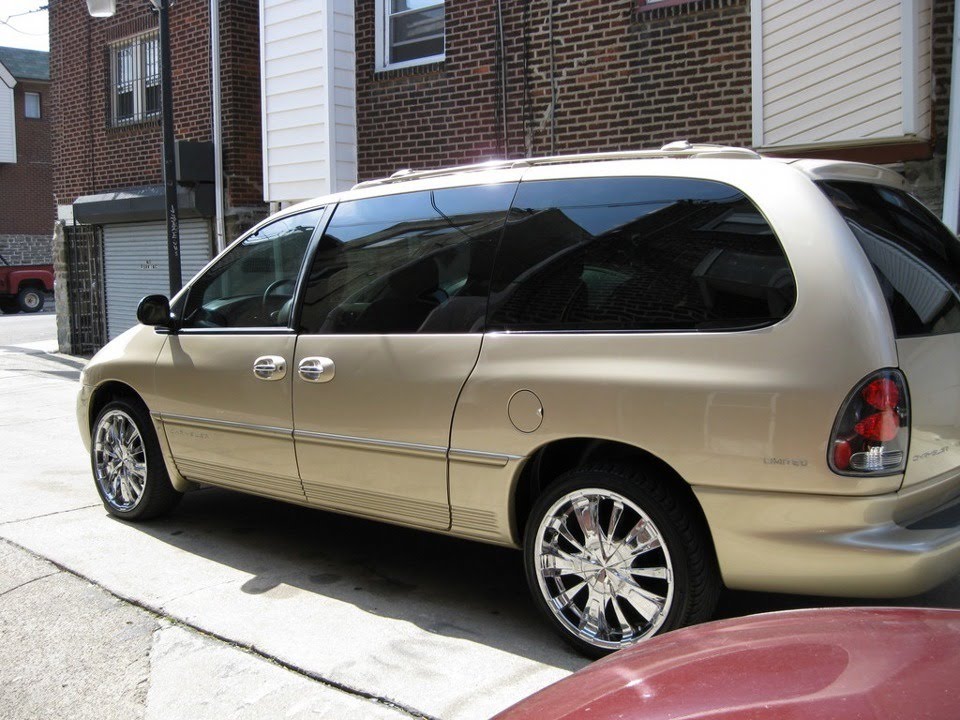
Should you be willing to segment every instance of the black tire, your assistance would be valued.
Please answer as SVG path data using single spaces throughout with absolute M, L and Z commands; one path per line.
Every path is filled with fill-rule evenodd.
M 527 521 L 523 549 L 527 581 L 536 605 L 561 637 L 584 655 L 597 658 L 666 631 L 711 619 L 722 585 L 710 537 L 693 501 L 676 492 L 654 475 L 632 467 L 614 464 L 599 464 L 580 467 L 565 473 L 537 499 Z M 576 516 L 575 509 L 595 508 L 595 521 L 586 524 L 601 529 L 589 536 Z M 639 530 L 651 540 L 651 549 L 634 554 L 642 541 L 629 539 L 630 530 Z M 588 599 L 595 599 L 595 613 L 587 612 Z M 652 597 L 659 597 L 662 603 L 643 605 Z M 652 616 L 649 620 L 637 607 L 635 600 Z M 583 624 L 585 616 L 597 620 Z M 609 532 L 614 513 L 613 532 Z
M 17 302 L 20 310 L 26 313 L 38 312 L 43 308 L 45 299 L 43 291 L 35 287 L 26 287 L 21 288 L 17 296 Z
M 143 521 L 168 513 L 183 497 L 171 484 L 153 426 L 145 407 L 136 400 L 120 399 L 108 403 L 100 412 L 91 429 L 91 464 L 96 488 L 107 511 L 116 517 L 131 521 Z M 143 452 L 137 452 L 137 443 L 133 441 L 133 434 L 125 429 L 129 423 L 135 429 Z M 117 439 L 121 436 L 128 438 L 128 442 L 119 441 L 123 448 L 117 448 Z M 122 459 L 109 448 L 116 448 L 124 453 Z M 145 463 L 145 468 L 135 469 L 141 460 Z M 110 440 L 110 428 L 118 431 Z M 133 493 L 138 486 L 143 487 L 138 493 Z
M 8 297 L 0 299 L 0 313 L 5 314 L 15 314 L 20 312 L 20 308 L 16 298 Z

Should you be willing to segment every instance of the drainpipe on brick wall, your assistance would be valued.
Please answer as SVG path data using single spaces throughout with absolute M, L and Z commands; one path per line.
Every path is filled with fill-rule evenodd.
M 212 110 L 215 175 L 215 240 L 217 253 L 221 252 L 226 246 L 224 208 L 221 101 L 220 44 L 219 23 L 219 0 L 210 0 L 210 36 L 211 58 L 212 92 Z
M 946 172 L 944 187 L 943 222 L 956 234 L 960 223 L 960 0 L 955 1 L 951 73 Z

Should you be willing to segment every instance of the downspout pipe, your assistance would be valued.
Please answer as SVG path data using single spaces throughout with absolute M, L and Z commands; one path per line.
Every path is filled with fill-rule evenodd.
M 215 196 L 215 245 L 217 254 L 222 252 L 226 246 L 224 207 L 222 132 L 221 87 L 219 12 L 219 0 L 210 0 L 210 41 L 211 61 L 212 123 L 214 154 Z
M 944 187 L 943 220 L 953 233 L 957 233 L 960 222 L 960 0 L 955 0 L 949 111 L 947 157 Z

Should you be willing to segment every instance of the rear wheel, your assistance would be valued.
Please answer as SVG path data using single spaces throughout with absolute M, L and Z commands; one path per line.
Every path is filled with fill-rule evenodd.
M 150 519 L 166 513 L 178 503 L 182 495 L 170 483 L 155 433 L 146 411 L 140 404 L 126 400 L 117 400 L 107 404 L 99 414 L 93 426 L 91 449 L 91 460 L 96 487 L 107 511 L 114 516 L 133 521 Z
M 42 290 L 34 287 L 26 287 L 21 288 L 17 296 L 17 302 L 20 309 L 24 312 L 30 313 L 37 312 L 43 308 L 44 304 L 44 296 Z
M 677 497 L 655 478 L 633 469 L 612 464 L 580 467 L 565 474 L 538 499 L 527 522 L 524 552 L 527 580 L 537 605 L 564 639 L 586 655 L 598 657 L 672 629 L 709 619 L 716 605 L 720 584 L 709 538 L 690 503 Z

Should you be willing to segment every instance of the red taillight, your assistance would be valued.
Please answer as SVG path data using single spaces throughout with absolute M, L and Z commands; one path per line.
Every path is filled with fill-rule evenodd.
M 899 370 L 890 369 L 877 372 L 861 381 L 844 401 L 836 420 L 830 442 L 831 451 L 828 458 L 831 468 L 836 472 L 849 475 L 891 474 L 904 471 L 909 441 L 909 401 L 904 377 Z
M 845 440 L 836 440 L 834 445 L 833 458 L 833 464 L 836 469 L 841 470 L 848 470 L 852 451 L 849 441 Z
M 871 382 L 862 390 L 861 394 L 864 400 L 873 407 L 880 410 L 895 409 L 901 396 L 895 382 L 886 378 L 881 378 Z
M 855 425 L 855 432 L 861 437 L 869 441 L 888 442 L 896 438 L 900 428 L 900 419 L 894 409 L 886 409 L 881 412 L 868 416 Z

